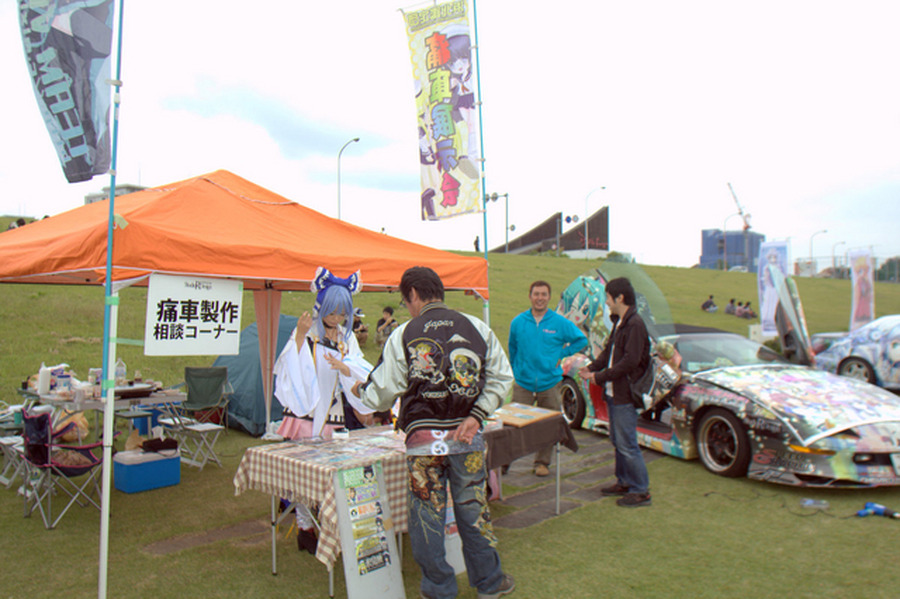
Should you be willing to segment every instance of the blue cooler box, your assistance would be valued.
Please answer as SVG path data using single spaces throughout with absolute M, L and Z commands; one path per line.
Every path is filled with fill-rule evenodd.
M 165 451 L 161 453 L 151 452 L 146 453 L 141 450 L 119 451 L 114 457 L 114 485 L 116 489 L 128 493 L 134 493 L 162 487 L 177 485 L 180 481 L 180 455 L 178 450 Z

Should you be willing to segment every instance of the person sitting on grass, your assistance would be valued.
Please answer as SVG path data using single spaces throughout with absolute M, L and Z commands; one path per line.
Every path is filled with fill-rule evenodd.
M 724 311 L 725 314 L 729 314 L 734 315 L 736 311 L 735 299 L 731 298 L 728 304 L 725 306 Z

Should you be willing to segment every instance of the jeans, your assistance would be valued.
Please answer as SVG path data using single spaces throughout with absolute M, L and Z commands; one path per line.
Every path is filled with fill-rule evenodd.
M 615 449 L 615 473 L 618 482 L 628 487 L 630 493 L 647 493 L 649 489 L 649 479 L 646 467 L 637 438 L 637 423 L 638 415 L 632 403 L 616 405 L 611 402 L 607 402 L 610 424 L 610 436 Z
M 513 387 L 512 401 L 526 405 L 536 405 L 540 407 L 557 411 L 561 411 L 561 383 L 558 383 L 552 387 L 544 391 L 538 392 L 532 392 L 515 383 Z M 548 446 L 537 451 L 534 460 L 534 465 L 541 464 L 551 466 L 554 446 Z
M 446 562 L 444 540 L 447 500 L 447 484 L 449 480 L 456 522 L 463 547 L 463 553 L 470 584 L 482 593 L 492 593 L 501 584 L 503 575 L 486 499 L 486 475 L 483 451 L 463 454 L 432 456 L 406 456 L 409 475 L 408 503 L 410 544 L 412 553 L 422 572 L 421 592 L 427 596 L 441 599 L 457 597 L 457 583 L 453 568 Z

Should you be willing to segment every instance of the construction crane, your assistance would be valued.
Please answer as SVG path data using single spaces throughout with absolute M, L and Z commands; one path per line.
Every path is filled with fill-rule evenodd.
M 750 221 L 751 214 L 745 213 L 736 195 L 730 182 L 728 182 L 727 185 L 736 205 L 738 212 L 742 219 L 744 224 L 743 229 L 745 232 L 751 228 Z
M 738 212 L 742 219 L 743 223 L 744 249 L 744 265 L 749 271 L 751 266 L 749 259 L 749 239 L 748 232 L 751 227 L 750 222 L 751 215 L 745 212 L 736 195 L 730 182 L 728 182 L 727 185 L 736 205 Z M 727 240 L 725 240 L 725 233 L 723 230 L 723 247 L 727 247 Z M 727 249 L 723 254 L 727 257 Z

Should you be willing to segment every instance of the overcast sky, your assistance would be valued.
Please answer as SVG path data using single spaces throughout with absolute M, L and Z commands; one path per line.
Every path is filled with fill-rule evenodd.
M 479 0 L 477 7 L 487 191 L 509 194 L 509 221 L 522 233 L 558 210 L 580 217 L 609 204 L 612 249 L 632 253 L 641 263 L 689 266 L 699 261 L 701 230 L 741 227 L 727 183 L 731 183 L 755 230 L 770 240 L 790 238 L 793 259 L 808 258 L 812 239 L 820 268 L 850 248 L 870 247 L 880 259 L 900 254 L 900 150 L 899 3 L 895 0 L 620 1 L 600 0 L 561 3 Z M 266 3 L 158 0 L 125 3 L 118 182 L 157 186 L 223 168 L 330 216 L 337 216 L 337 153 L 348 139 L 361 137 L 344 151 L 341 162 L 342 218 L 369 228 L 438 248 L 472 250 L 475 236 L 484 237 L 480 213 L 432 223 L 420 221 L 418 148 L 413 83 L 404 23 L 396 0 L 271 1 Z M 0 214 L 51 215 L 82 205 L 84 196 L 109 184 L 109 176 L 78 184 L 67 184 L 39 113 L 26 68 L 14 1 L 0 4 L 0 76 L 3 82 L 4 143 L 0 145 Z M 488 208 L 488 245 L 503 245 L 505 224 L 503 199 Z

